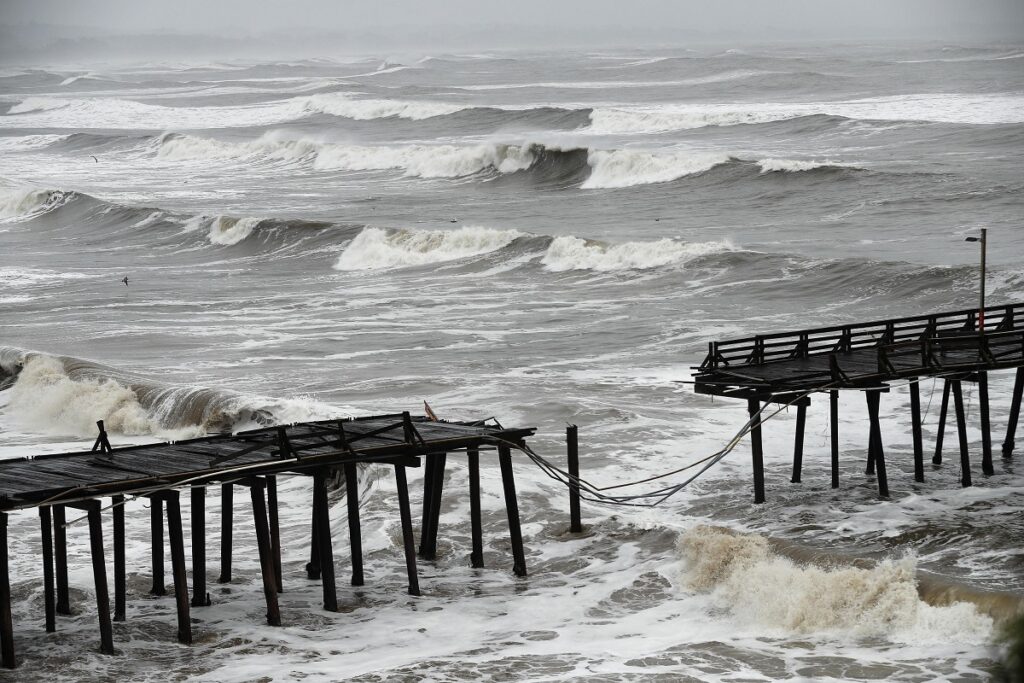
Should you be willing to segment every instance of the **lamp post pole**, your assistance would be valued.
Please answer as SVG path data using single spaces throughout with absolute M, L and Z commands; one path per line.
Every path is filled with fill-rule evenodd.
M 980 237 L 968 237 L 965 241 L 974 242 L 980 242 L 980 292 L 979 309 L 978 326 L 979 332 L 984 333 L 984 327 L 985 303 L 986 281 L 986 248 L 987 228 L 980 228 Z

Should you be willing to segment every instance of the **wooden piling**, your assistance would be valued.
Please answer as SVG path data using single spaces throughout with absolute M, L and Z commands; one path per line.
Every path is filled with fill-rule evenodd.
M 150 500 L 151 532 L 152 546 L 152 586 L 150 591 L 151 595 L 162 596 L 166 594 L 164 571 L 163 518 L 163 503 L 161 497 L 153 496 Z
M 268 511 L 271 543 L 277 591 L 280 595 L 283 591 L 282 560 L 282 553 L 279 524 L 277 490 L 277 481 L 275 475 L 266 475 L 266 484 Z
M 830 406 L 830 420 L 831 462 L 831 487 L 834 489 L 839 488 L 839 432 L 838 428 L 839 414 L 838 402 L 839 394 L 838 390 L 833 390 L 829 392 Z
M 310 557 L 310 561 L 306 564 L 307 578 L 311 580 L 320 580 L 320 560 L 318 544 L 317 517 L 315 502 L 311 509 Z
M 192 559 L 193 571 L 193 591 L 191 605 L 195 607 L 208 606 L 211 602 L 206 589 L 206 541 L 205 514 L 206 486 L 196 486 L 191 488 L 190 495 Z
M 970 470 L 969 451 L 969 447 L 966 429 L 966 422 L 961 379 L 948 381 L 952 386 L 957 424 L 961 462 L 961 481 L 962 487 L 968 487 L 972 485 L 972 479 Z
M 233 483 L 223 483 L 221 487 L 221 540 L 220 544 L 221 554 L 221 570 L 218 583 L 229 583 L 232 579 L 232 555 L 233 533 Z
M 54 529 L 56 596 L 56 613 L 62 615 L 71 615 L 67 557 L 66 522 L 66 513 L 64 505 L 52 505 Z
M 323 590 L 323 603 L 324 609 L 333 612 L 337 610 L 336 580 L 334 566 L 333 548 L 326 483 L 329 471 L 325 469 L 318 469 L 314 475 L 313 498 L 314 513 L 316 520 L 315 527 L 317 534 L 317 540 L 319 567 L 319 573 L 322 578 Z
M 1003 456 L 1007 458 L 1011 457 L 1015 446 L 1015 439 L 1024 389 L 1024 367 L 1017 368 L 1006 435 L 1002 448 Z
M 750 430 L 750 435 L 752 454 L 752 461 L 755 497 L 755 504 L 765 503 L 765 493 L 762 444 L 760 409 L 759 400 L 751 397 L 748 401 L 748 413 L 754 422 Z
M 403 538 L 404 551 L 406 560 L 408 581 L 408 591 L 410 595 L 419 596 L 420 592 L 417 569 L 415 543 L 413 531 L 405 465 L 401 463 L 394 463 L 395 474 Z
M 434 472 L 436 468 L 436 459 L 430 454 L 423 455 L 423 490 L 420 535 L 420 545 L 418 551 L 419 557 L 423 557 L 426 550 L 429 534 L 429 527 L 431 519 L 431 512 L 433 508 L 432 497 L 434 490 L 435 481 Z
M 119 494 L 112 497 L 113 534 L 114 554 L 114 590 L 115 596 L 114 621 L 123 622 L 126 618 L 126 571 L 125 524 L 124 495 Z
M 48 633 L 56 631 L 55 593 L 53 559 L 52 517 L 50 507 L 42 505 L 39 509 L 43 558 L 45 629 Z
M 14 669 L 17 665 L 14 646 L 13 623 L 11 608 L 11 594 L 9 572 L 8 545 L 7 531 L 8 525 L 8 514 L 0 511 L 0 659 L 5 668 Z
M 101 653 L 110 655 L 114 654 L 113 638 L 103 540 L 102 535 L 101 504 L 96 500 L 89 500 L 82 507 L 87 510 L 89 527 L 90 543 L 100 632 L 101 640 Z
M 868 453 L 865 471 L 865 475 L 875 475 L 877 441 L 875 437 L 876 424 L 875 423 L 876 418 L 872 412 L 872 403 L 874 394 L 871 390 L 863 392 L 868 405 L 869 421 Z
M 873 463 L 877 474 L 877 482 L 880 496 L 889 497 L 886 466 L 884 456 L 879 417 L 879 410 L 881 391 L 877 390 L 870 390 L 866 392 L 869 410 L 869 415 L 871 426 L 870 431 L 871 451 L 873 455 L 869 458 Z
M 472 547 L 470 558 L 472 568 L 480 568 L 484 567 L 483 556 L 482 526 L 479 467 L 479 452 L 477 448 L 468 448 L 467 453 L 467 466 L 468 464 Z
M 991 433 L 990 424 L 988 378 L 987 372 L 981 371 L 977 375 L 978 391 L 979 413 L 981 430 L 983 455 L 982 460 L 982 468 L 985 475 L 994 475 Z
M 270 533 L 265 494 L 265 483 L 263 479 L 254 478 L 249 483 L 253 512 L 254 524 L 257 540 L 265 598 L 267 605 L 267 620 L 269 625 L 276 626 L 281 626 L 281 619 L 276 586 L 277 582 L 274 573 L 273 551 L 271 546 Z
M 920 402 L 920 390 L 918 378 L 910 378 L 910 393 L 912 432 L 914 455 L 914 478 L 916 482 L 924 482 L 923 447 L 922 428 Z
M 794 450 L 793 469 L 791 483 L 801 483 L 801 478 L 802 462 L 804 442 L 804 437 L 807 405 L 801 402 L 797 407 L 797 417 L 795 431 Z
M 527 572 L 514 479 L 510 449 L 507 444 L 501 443 L 498 447 L 499 462 L 501 471 L 505 500 L 510 532 L 510 538 L 514 560 L 513 570 L 515 575 L 521 577 L 527 576 Z
M 350 541 L 352 571 L 351 586 L 364 586 L 363 560 L 362 553 L 359 505 L 359 492 L 357 466 L 353 461 L 344 464 L 344 470 L 346 482 L 346 492 Z
M 935 448 L 935 452 L 932 460 L 933 464 L 942 464 L 942 453 L 946 421 L 947 419 L 951 387 L 951 381 L 946 378 L 943 382 L 943 392 L 936 436 Z
M 172 574 L 176 603 L 178 631 L 177 630 L 178 641 L 183 644 L 191 644 L 192 640 L 189 595 L 184 547 L 183 530 L 180 507 L 180 496 L 178 490 L 170 490 L 162 494 L 165 498 L 167 519 L 168 537 L 171 552 Z
M 569 485 L 570 520 L 570 532 L 577 533 L 582 531 L 580 500 L 579 475 L 578 430 L 577 425 L 569 425 L 566 429 L 567 455 L 568 472 L 570 476 Z
M 433 466 L 430 472 L 430 480 L 429 485 L 430 491 L 429 498 L 425 498 L 424 507 L 424 523 L 421 530 L 420 557 L 427 560 L 436 560 L 437 539 L 446 461 L 446 453 L 435 453 L 426 455 L 427 462 L 433 461 Z

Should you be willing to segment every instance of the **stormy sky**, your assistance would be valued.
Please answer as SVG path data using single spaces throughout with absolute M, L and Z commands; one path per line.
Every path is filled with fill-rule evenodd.
M 103 50 L 170 49 L 175 35 L 181 49 L 221 50 L 226 53 L 257 50 L 249 41 L 264 38 L 263 49 L 279 52 L 351 52 L 368 49 L 415 49 L 539 47 L 606 45 L 610 47 L 683 44 L 696 41 L 742 42 L 865 40 L 917 40 L 1024 43 L 1024 0 L 520 0 L 500 3 L 489 0 L 297 0 L 0 0 L 0 38 L 4 57 L 42 55 L 48 51 L 73 53 Z

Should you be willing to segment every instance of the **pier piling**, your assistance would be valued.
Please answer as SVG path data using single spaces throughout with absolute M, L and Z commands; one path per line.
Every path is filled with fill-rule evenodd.
M 750 430 L 750 439 L 751 443 L 753 475 L 755 496 L 755 504 L 765 503 L 764 473 L 760 411 L 760 404 L 758 399 L 752 398 L 748 400 L 748 412 L 751 419 L 755 421 Z
M 957 424 L 959 442 L 961 466 L 961 481 L 962 487 L 968 487 L 972 485 L 969 456 L 969 447 L 966 429 L 966 421 L 961 379 L 951 380 Z
M 937 465 L 942 463 L 942 451 L 950 397 L 951 383 L 950 379 L 943 379 L 943 393 L 941 403 L 939 418 L 936 430 L 935 452 L 932 460 L 933 464 Z
M 277 593 L 283 593 L 282 560 L 282 552 L 280 536 L 278 503 L 277 494 L 277 478 L 273 475 L 267 475 L 265 479 L 266 483 L 267 503 L 269 520 L 270 537 Z M 287 442 L 287 438 L 285 435 L 283 439 Z
M 166 594 L 166 590 L 164 574 L 163 515 L 163 500 L 158 496 L 150 496 L 151 535 L 152 541 L 152 585 L 150 593 L 156 596 L 162 596 Z
M 233 533 L 233 483 L 223 483 L 221 487 L 221 569 L 218 583 L 230 583 L 232 579 L 232 555 Z
M 795 431 L 794 447 L 793 468 L 791 483 L 800 483 L 802 466 L 807 405 L 801 402 L 797 407 L 797 417 Z
M 413 532 L 407 480 L 404 463 L 394 463 L 395 473 L 403 540 L 404 551 L 406 562 L 408 581 L 408 591 L 410 595 L 417 596 L 421 595 L 418 580 L 415 542 Z
M 91 552 L 97 608 L 101 642 L 101 653 L 110 655 L 114 654 L 113 637 L 103 540 L 102 535 L 101 504 L 98 500 L 90 500 L 75 506 L 87 511 Z
M 1004 457 L 1008 458 L 1011 457 L 1015 446 L 1015 439 L 1022 399 L 1022 394 L 1024 394 L 1024 367 L 1019 367 L 1016 372 L 1006 436 L 1002 448 Z
M 190 491 L 191 527 L 192 560 L 193 568 L 193 592 L 191 605 L 197 607 L 211 605 L 210 597 L 206 589 L 207 584 L 206 569 L 206 536 L 205 513 L 206 486 L 193 486 Z
M 0 658 L 5 668 L 12 669 L 17 666 L 15 654 L 11 605 L 11 594 L 9 574 L 8 545 L 8 515 L 0 511 Z
M 51 633 L 56 631 L 55 606 L 55 594 L 53 560 L 52 515 L 49 506 L 41 506 L 39 509 L 43 558 L 44 586 L 44 602 L 45 628 L 46 632 Z
M 982 371 L 977 374 L 980 425 L 982 434 L 982 469 L 985 476 L 994 474 L 992 454 L 992 445 L 990 425 L 988 378 L 987 372 Z
M 911 378 L 910 391 L 912 434 L 914 454 L 914 478 L 916 482 L 924 482 L 923 448 L 922 427 L 920 403 L 920 391 L 918 378 Z
M 831 450 L 831 487 L 835 489 L 839 488 L 839 431 L 838 427 L 839 415 L 839 409 L 838 402 L 839 394 L 838 390 L 833 390 L 829 392 L 830 406 L 830 442 Z
M 521 577 L 527 576 L 527 572 L 514 479 L 510 449 L 507 444 L 502 443 L 498 445 L 499 461 L 502 477 L 514 562 L 513 570 L 515 575 Z
M 317 540 L 317 555 L 319 567 L 319 574 L 322 580 L 323 592 L 323 605 L 325 610 L 334 612 L 338 610 L 331 526 L 329 516 L 329 508 L 326 483 L 329 473 L 326 469 L 320 469 L 314 473 L 313 496 L 313 502 Z
M 482 519 L 480 493 L 479 460 L 479 452 L 477 448 L 469 448 L 467 452 L 467 461 L 469 480 L 472 549 L 470 557 L 471 568 L 483 568 Z
M 879 416 L 881 390 L 870 390 L 866 392 L 871 426 L 870 431 L 870 450 L 872 454 L 869 459 L 873 464 L 876 471 L 879 496 L 888 497 L 889 493 L 886 468 Z
M 570 532 L 577 533 L 582 531 L 580 503 L 579 472 L 578 429 L 577 425 L 569 425 L 566 430 L 568 472 L 570 476 L 569 490 L 570 510 Z
M 54 548 L 56 591 L 56 613 L 62 615 L 71 615 L 68 574 L 66 528 L 66 513 L 64 505 L 52 505 L 54 532 Z
M 183 644 L 191 644 L 192 637 L 189 596 L 180 503 L 180 493 L 176 490 L 171 490 L 162 494 L 166 507 L 168 534 L 168 539 L 170 547 L 172 568 L 172 577 L 175 595 L 178 629 L 178 641 Z
M 344 468 L 346 483 L 346 493 L 348 513 L 348 521 L 350 540 L 352 573 L 351 586 L 364 586 L 364 580 L 359 503 L 359 491 L 356 463 L 345 463 Z
M 276 588 L 277 582 L 275 574 L 265 493 L 266 484 L 262 478 L 256 477 L 248 481 L 252 505 L 255 531 L 256 535 L 265 597 L 267 605 L 267 623 L 272 626 L 281 626 L 281 618 Z
M 126 618 L 126 599 L 125 512 L 124 508 L 125 496 L 118 494 L 112 497 L 112 501 L 114 560 L 114 590 L 115 596 L 114 621 L 123 622 Z

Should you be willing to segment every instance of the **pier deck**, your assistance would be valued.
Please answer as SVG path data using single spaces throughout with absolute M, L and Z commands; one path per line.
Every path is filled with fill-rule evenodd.
M 779 403 L 797 406 L 792 482 L 799 483 L 801 476 L 806 410 L 814 393 L 829 393 L 830 408 L 832 488 L 839 487 L 838 393 L 843 390 L 863 390 L 867 401 L 869 429 L 866 474 L 876 475 L 880 495 L 889 496 L 879 415 L 881 394 L 890 391 L 890 384 L 907 384 L 910 390 L 915 482 L 924 482 L 924 463 L 919 382 L 928 377 L 942 378 L 944 385 L 933 464 L 942 464 L 942 446 L 951 393 L 954 400 L 960 450 L 961 485 L 972 485 L 962 382 L 977 382 L 982 439 L 982 468 L 984 475 L 994 474 L 989 411 L 988 372 L 996 370 L 1017 368 L 1003 453 L 1008 459 L 1012 454 L 1024 386 L 1024 302 L 1006 305 L 958 311 L 754 336 L 747 338 L 709 343 L 708 355 L 694 373 L 695 392 L 746 400 L 752 421 L 750 429 L 755 503 L 765 502 L 765 491 L 761 429 L 762 404 Z
M 307 578 L 322 581 L 325 610 L 337 611 L 334 556 L 327 493 L 329 481 L 343 480 L 346 488 L 352 586 L 364 585 L 358 498 L 358 466 L 374 463 L 394 466 L 410 595 L 420 595 L 416 557 L 431 560 L 435 558 L 446 456 L 453 452 L 465 452 L 469 471 L 472 531 L 471 566 L 483 567 L 479 458 L 481 452 L 496 452 L 500 468 L 516 576 L 527 575 L 510 453 L 536 431 L 531 428 L 507 429 L 498 424 L 435 421 L 405 413 L 340 420 L 320 421 L 158 444 L 112 449 L 102 423 L 91 451 L 0 460 L 0 656 L 5 667 L 16 666 L 7 541 L 8 514 L 20 509 L 38 508 L 41 528 L 46 632 L 56 631 L 58 614 L 70 614 L 68 575 L 66 507 L 87 512 L 102 653 L 115 653 L 103 537 L 101 498 L 110 498 L 114 531 L 114 621 L 125 620 L 126 587 L 124 502 L 128 496 L 150 499 L 153 595 L 165 595 L 164 540 L 168 540 L 180 643 L 192 643 L 191 608 L 208 606 L 206 557 L 205 496 L 208 484 L 221 485 L 220 583 L 232 581 L 233 488 L 246 486 L 250 492 L 254 528 L 259 554 L 268 624 L 281 625 L 278 595 L 283 589 L 276 477 L 283 475 L 305 475 L 311 478 L 311 529 Z M 418 554 L 415 544 L 406 473 L 407 467 L 419 467 L 425 461 L 422 519 Z M 192 583 L 190 600 L 179 490 L 189 490 L 191 506 Z

